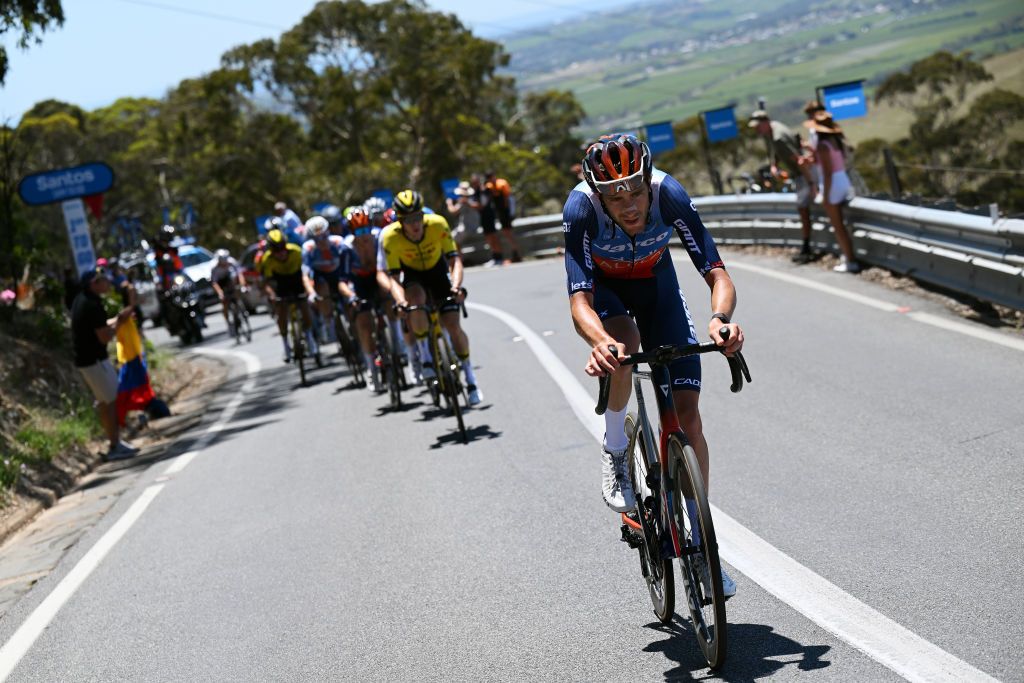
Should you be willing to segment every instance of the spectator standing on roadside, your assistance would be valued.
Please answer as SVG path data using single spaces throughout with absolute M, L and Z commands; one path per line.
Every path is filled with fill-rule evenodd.
M 456 220 L 456 226 L 453 232 L 453 237 L 460 248 L 463 240 L 469 235 L 475 234 L 481 225 L 480 202 L 477 196 L 478 191 L 473 188 L 469 181 L 461 181 L 454 191 L 455 199 L 447 198 L 446 202 L 448 211 Z
M 93 394 L 99 418 L 108 438 L 109 447 L 104 459 L 113 460 L 128 458 L 137 454 L 139 450 L 121 440 L 117 413 L 118 375 L 108 357 L 107 346 L 115 336 L 118 328 L 132 317 L 132 307 L 125 307 L 113 318 L 108 318 L 101 297 L 111 289 L 111 282 L 105 269 L 99 268 L 87 271 L 81 275 L 81 290 L 72 304 L 71 316 L 74 362 Z
M 752 112 L 748 125 L 767 140 L 772 176 L 778 175 L 780 164 L 786 169 L 793 180 L 797 202 L 797 208 L 801 221 L 801 231 L 802 245 L 800 251 L 791 258 L 796 263 L 805 263 L 813 258 L 810 246 L 811 224 L 810 207 L 817 193 L 818 180 L 811 156 L 802 149 L 800 136 L 782 123 L 771 119 L 765 110 L 759 109 Z
M 283 226 L 282 230 L 289 241 L 300 246 L 306 241 L 304 224 L 298 215 L 282 201 L 277 201 L 274 206 L 274 215 L 282 220 Z
M 804 126 L 816 132 L 817 140 L 815 150 L 821 178 L 821 189 L 824 207 L 832 223 L 838 244 L 842 253 L 840 263 L 833 269 L 838 272 L 857 273 L 861 269 L 856 259 L 851 238 L 845 227 L 842 210 L 852 195 L 852 187 L 846 171 L 846 147 L 843 132 L 828 111 L 817 111 L 810 120 L 804 122 Z
M 511 187 L 507 180 L 497 177 L 494 171 L 487 171 L 483 188 L 483 199 L 481 211 L 481 221 L 485 235 L 492 235 L 488 240 L 494 254 L 494 265 L 501 265 L 504 259 L 500 241 L 496 232 L 496 223 L 500 221 L 501 232 L 512 254 L 511 261 L 518 262 L 522 260 L 516 239 L 512 230 L 512 206 Z

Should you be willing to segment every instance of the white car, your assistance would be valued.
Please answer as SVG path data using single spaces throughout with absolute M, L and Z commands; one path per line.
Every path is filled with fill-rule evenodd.
M 201 300 L 204 308 L 219 300 L 211 284 L 211 276 L 213 268 L 216 264 L 215 255 L 205 248 L 193 245 L 183 245 L 178 248 L 178 255 L 182 262 L 184 273 L 193 281 L 200 292 Z

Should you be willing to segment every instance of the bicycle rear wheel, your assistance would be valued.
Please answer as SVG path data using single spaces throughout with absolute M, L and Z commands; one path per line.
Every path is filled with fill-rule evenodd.
M 460 437 L 463 443 L 468 443 L 468 434 L 464 422 L 461 406 L 459 400 L 460 391 L 459 391 L 457 378 L 453 376 L 450 364 L 446 363 L 443 369 L 443 376 L 441 379 L 442 389 L 445 396 L 446 402 L 457 421 Z
M 637 499 L 636 521 L 640 524 L 643 542 L 638 549 L 642 573 L 647 584 L 655 614 L 662 623 L 669 624 L 674 614 L 675 598 L 675 586 L 671 559 L 662 557 L 660 540 L 661 520 L 658 494 L 648 486 L 648 459 L 637 417 L 633 413 L 626 416 L 626 432 L 629 436 L 628 458 L 630 479 Z
M 668 436 L 668 471 L 672 483 L 670 507 L 680 538 L 681 549 L 680 568 L 684 581 L 688 606 L 695 635 L 709 668 L 716 669 L 721 667 L 726 657 L 727 634 L 726 600 L 722 587 L 720 558 L 711 514 L 697 457 L 692 447 L 675 433 Z M 706 572 L 699 566 L 703 560 Z

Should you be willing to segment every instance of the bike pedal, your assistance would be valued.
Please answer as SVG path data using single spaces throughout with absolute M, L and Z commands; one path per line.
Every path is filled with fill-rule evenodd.
M 637 535 L 628 525 L 624 524 L 620 527 L 622 536 L 621 541 L 626 543 L 631 549 L 639 549 L 642 545 L 642 540 Z

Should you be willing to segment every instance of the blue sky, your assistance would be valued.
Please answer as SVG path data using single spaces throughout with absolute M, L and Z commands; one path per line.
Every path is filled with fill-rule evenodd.
M 4 87 L 0 89 L 0 122 L 15 121 L 37 101 L 54 97 L 92 110 L 124 96 L 160 96 L 179 81 L 217 68 L 221 54 L 231 47 L 278 35 L 299 21 L 316 4 L 314 0 L 221 0 L 215 4 L 204 0 L 64 0 L 65 26 L 43 34 L 43 42 L 24 51 L 15 47 L 16 34 L 8 33 L 0 39 L 7 48 L 11 66 Z M 429 0 L 432 8 L 456 14 L 479 34 L 493 38 L 505 29 L 570 18 L 583 12 L 633 4 L 623 0 L 503 0 L 498 4 L 477 0 Z

